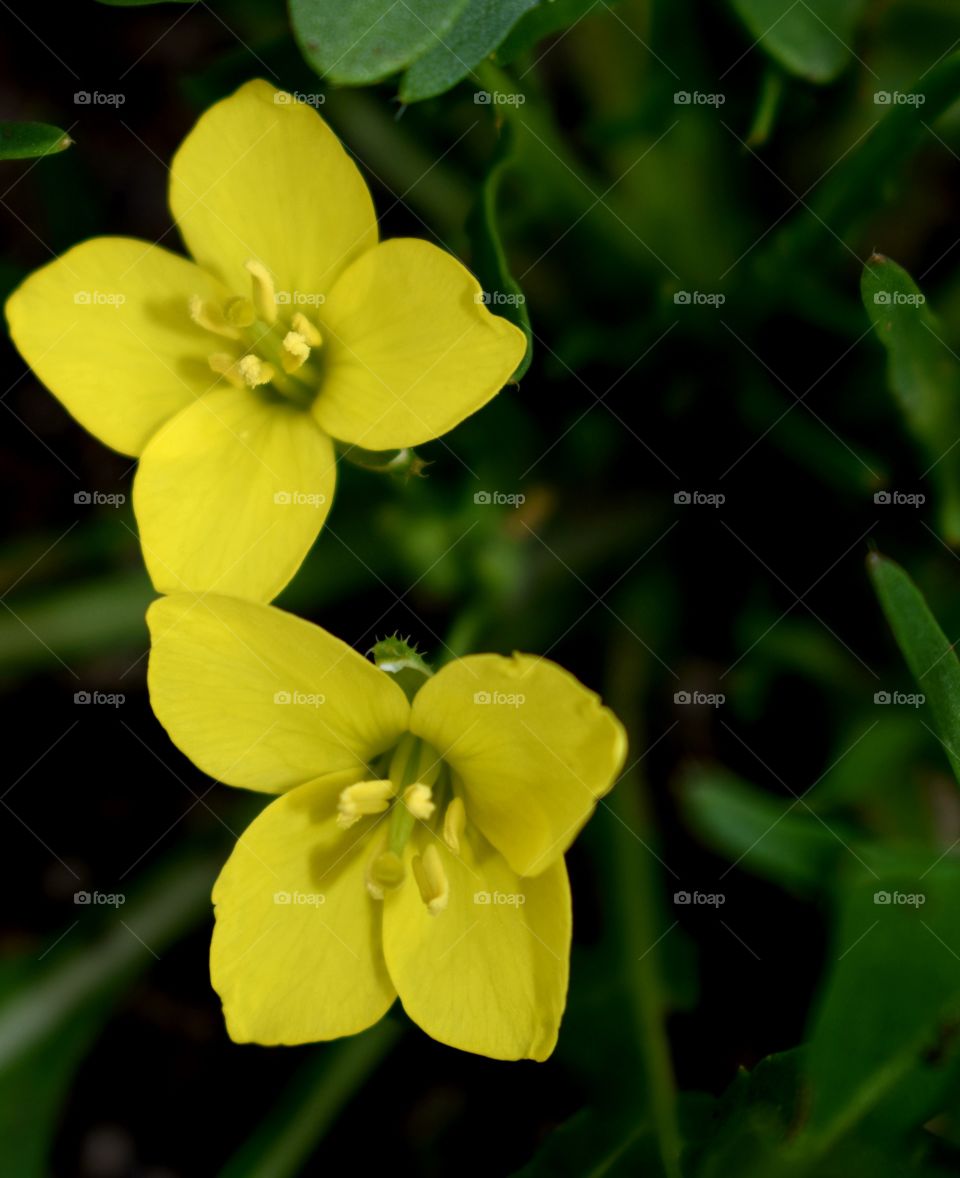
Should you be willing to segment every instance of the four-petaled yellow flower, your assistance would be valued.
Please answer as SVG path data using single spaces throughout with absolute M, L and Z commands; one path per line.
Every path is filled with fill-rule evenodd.
M 210 591 L 269 601 L 293 576 L 322 526 L 335 490 L 334 440 L 376 451 L 415 446 L 444 434 L 491 399 L 510 377 L 522 358 L 526 341 L 517 327 L 487 311 L 478 282 L 455 258 L 421 239 L 380 241 L 371 197 L 359 171 L 317 112 L 261 81 L 252 81 L 204 113 L 171 163 L 170 206 L 193 262 L 152 244 L 128 238 L 98 238 L 82 243 L 30 276 L 7 301 L 10 334 L 26 361 L 80 423 L 111 447 L 140 459 L 132 497 L 148 571 L 159 592 Z
M 203 771 L 229 784 L 281 795 L 264 809 L 239 839 L 214 888 L 216 922 L 211 951 L 211 980 L 222 999 L 229 1033 L 235 1041 L 295 1045 L 356 1033 L 380 1019 L 399 995 L 407 1014 L 434 1039 L 498 1059 L 547 1058 L 555 1045 L 567 991 L 572 909 L 563 855 L 623 766 L 626 744 L 623 728 L 598 697 L 556 664 L 528 655 L 474 655 L 450 663 L 412 688 L 323 630 L 272 607 L 216 595 L 177 595 L 154 602 L 148 613 L 152 642 L 148 678 L 153 709 L 173 740 Z

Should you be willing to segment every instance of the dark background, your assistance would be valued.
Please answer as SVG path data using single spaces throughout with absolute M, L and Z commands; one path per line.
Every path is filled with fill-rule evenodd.
M 803 197 L 876 117 L 873 76 L 857 64 L 828 89 L 787 80 L 774 134 L 753 152 L 743 147 L 769 64 L 723 5 L 599 8 L 543 54 L 522 84 L 540 95 L 567 150 L 600 185 L 589 195 L 564 167 L 529 152 L 508 177 L 501 202 L 507 255 L 525 291 L 536 337 L 530 374 L 444 441 L 424 448 L 429 477 L 407 485 L 343 465 L 335 508 L 307 564 L 279 601 L 362 649 L 398 629 L 424 648 L 546 652 L 612 701 L 631 730 L 634 771 L 619 789 L 642 792 L 663 869 L 605 807 L 570 854 L 576 925 L 571 999 L 558 1050 L 547 1064 L 502 1064 L 444 1049 L 411 1026 L 317 1147 L 315 1169 L 398 1167 L 429 1175 L 509 1173 L 526 1162 L 549 1129 L 618 1089 L 626 1024 L 618 918 L 651 896 L 611 896 L 604 872 L 615 843 L 644 858 L 661 925 L 674 1006 L 670 1029 L 679 1086 L 720 1093 L 738 1069 L 801 1041 L 826 961 L 826 912 L 750 875 L 712 854 L 690 830 L 681 801 L 690 766 L 717 761 L 782 798 L 807 790 L 878 716 L 874 691 L 910 688 L 863 566 L 871 544 L 905 564 L 925 588 L 946 630 L 960 623 L 957 558 L 942 539 L 926 469 L 885 386 L 884 361 L 859 300 L 860 267 L 879 248 L 920 280 L 952 343 L 960 337 L 956 251 L 960 126 L 946 119 L 894 177 L 882 207 L 837 232 L 808 225 L 810 248 L 791 258 L 779 231 L 804 219 Z M 4 677 L 3 952 L 34 961 L 58 938 L 93 938 L 125 914 L 76 908 L 75 890 L 119 891 L 195 852 L 220 861 L 258 803 L 208 781 L 172 747 L 150 712 L 144 681 L 146 583 L 130 509 L 76 505 L 78 490 L 130 494 L 132 465 L 84 433 L 26 369 L 8 341 L 0 351 L 2 512 L 0 651 Z M 0 282 L 5 293 L 25 274 L 88 235 L 125 234 L 156 241 L 168 231 L 167 162 L 202 109 L 252 75 L 328 98 L 321 108 L 368 176 L 385 235 L 431 236 L 471 263 L 467 220 L 496 137 L 495 114 L 473 103 L 471 85 L 402 111 L 391 83 L 362 91 L 326 90 L 297 54 L 280 3 L 114 9 L 85 1 L 53 7 L 16 4 L 0 12 L 0 117 L 55 122 L 77 142 L 63 156 L 1 165 Z M 313 1050 L 236 1047 L 228 1041 L 207 973 L 208 916 L 144 964 L 85 1053 L 56 1126 L 54 1173 L 103 1177 L 213 1174 L 239 1147 Z M 889 89 L 920 74 L 960 35 L 960 17 L 934 3 L 875 5 L 857 50 Z M 959 822 L 940 750 L 918 722 L 909 771 L 945 840 Z M 686 910 L 669 903 L 676 889 L 723 890 L 723 912 Z M 721 109 L 675 107 L 673 91 L 722 90 Z M 874 504 L 879 487 L 927 493 L 921 509 Z M 724 692 L 721 708 L 676 706 L 675 691 Z M 675 305 L 680 289 L 725 293 L 723 307 Z M 521 508 L 476 506 L 481 489 L 525 494 Z M 124 693 L 118 709 L 75 705 L 80 690 Z M 75 104 L 80 90 L 123 94 L 121 107 Z M 683 490 L 723 494 L 721 506 L 674 503 Z M 629 230 L 605 209 L 631 210 Z

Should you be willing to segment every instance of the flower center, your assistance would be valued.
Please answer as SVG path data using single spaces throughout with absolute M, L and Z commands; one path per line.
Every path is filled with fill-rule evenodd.
M 194 323 L 222 340 L 220 349 L 209 354 L 208 361 L 211 370 L 237 388 L 262 389 L 280 396 L 300 407 L 307 408 L 315 398 L 321 381 L 322 332 L 303 310 L 281 315 L 277 307 L 289 305 L 278 297 L 271 275 L 261 262 L 251 258 L 245 265 L 251 277 L 251 297 L 235 296 L 222 304 L 193 295 L 189 301 L 189 314 Z
M 431 746 L 408 732 L 382 762 L 383 777 L 359 782 L 342 790 L 338 802 L 337 823 L 346 830 L 368 816 L 381 815 L 386 831 L 376 836 L 376 848 L 367 868 L 366 885 L 371 896 L 381 901 L 387 891 L 400 885 L 405 880 L 404 851 L 418 824 L 424 828 L 427 840 L 422 852 L 413 855 L 411 862 L 414 879 L 424 903 L 431 914 L 436 915 L 446 908 L 449 897 L 449 885 L 438 848 L 441 839 L 453 854 L 459 854 L 466 821 L 464 802 L 454 791 L 449 768 Z

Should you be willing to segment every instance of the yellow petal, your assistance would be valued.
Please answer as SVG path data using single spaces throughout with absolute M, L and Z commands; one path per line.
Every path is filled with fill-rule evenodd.
M 380 1019 L 396 997 L 384 964 L 380 931 L 382 906 L 368 895 L 364 881 L 366 843 L 360 835 L 339 830 L 331 818 L 329 791 L 307 784 L 270 803 L 240 837 L 214 888 L 216 922 L 211 947 L 211 980 L 222 1001 L 229 1034 L 234 1041 L 270 1045 L 307 1043 L 357 1033 Z
M 324 381 L 313 409 L 322 427 L 334 437 L 373 450 L 413 446 L 442 435 L 485 404 L 503 387 L 521 360 L 526 345 L 523 333 L 507 320 L 491 314 L 479 299 L 482 290 L 474 277 L 452 256 L 423 240 L 394 238 L 362 256 L 341 276 L 319 312 L 324 341 Z
M 247 389 L 220 388 L 184 409 L 155 436 L 143 453 L 134 483 L 133 500 L 146 566 L 159 592 L 212 591 L 257 600 L 270 601 L 292 578 L 320 530 L 333 498 L 336 472 L 333 445 L 308 414 Z
M 468 823 L 474 821 L 515 870 L 526 876 L 543 871 L 563 854 L 592 813 L 597 800 L 611 788 L 626 758 L 626 736 L 620 723 L 595 695 L 554 662 L 516 653 L 510 659 L 496 655 L 476 655 L 448 664 L 422 686 L 412 703 L 411 730 L 434 746 L 463 781 Z
M 566 866 L 561 858 L 535 878 L 521 879 L 485 840 L 476 838 L 476 849 L 465 840 L 458 858 L 438 839 L 429 844 L 438 852 L 449 889 L 444 908 L 431 913 L 410 873 L 402 885 L 384 897 L 383 939 L 387 966 L 407 1014 L 430 1036 L 450 1046 L 499 1059 L 547 1059 L 555 1045 L 566 998 L 571 931 L 571 908 Z M 408 858 L 412 865 L 415 849 L 408 845 Z
M 264 266 L 274 280 L 278 297 L 325 294 L 340 271 L 377 241 L 377 226 L 371 198 L 358 169 L 317 112 L 260 79 L 247 83 L 204 113 L 177 152 L 171 164 L 170 206 L 192 257 L 223 280 L 237 296 L 250 294 L 250 276 L 244 264 L 251 260 Z
M 199 600 L 187 594 L 154 601 L 146 615 L 152 638 L 148 678 L 152 708 L 175 744 L 205 772 L 228 784 L 269 792 L 280 792 L 325 774 L 348 769 L 356 772 L 345 786 L 366 776 L 365 763 L 394 745 L 405 729 L 409 710 L 405 695 L 392 678 L 322 628 L 270 607 L 209 594 Z
M 29 276 L 12 294 L 5 306 L 11 335 L 23 358 L 77 420 L 104 443 L 128 455 L 137 456 L 160 425 L 207 390 L 214 382 L 206 361 L 211 337 L 189 318 L 190 296 L 216 300 L 223 295 L 215 281 L 192 263 L 148 243 L 132 239 L 103 237 L 83 242 Z

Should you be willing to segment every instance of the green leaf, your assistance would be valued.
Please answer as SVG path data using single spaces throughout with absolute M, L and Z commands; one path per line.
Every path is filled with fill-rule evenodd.
M 646 1174 L 652 1176 L 663 1173 L 657 1162 L 654 1136 L 649 1127 L 619 1113 L 586 1108 L 581 1110 L 549 1135 L 532 1160 L 515 1174 L 514 1178 L 609 1178 L 615 1175 Z
M 508 65 L 522 54 L 532 49 L 543 39 L 576 24 L 594 9 L 602 14 L 604 6 L 598 6 L 597 0 L 545 0 L 534 7 L 522 17 L 499 47 L 496 54 L 497 64 Z
M 468 219 L 468 228 L 473 246 L 472 266 L 490 301 L 490 309 L 510 320 L 523 331 L 527 339 L 526 351 L 512 378 L 516 382 L 528 371 L 532 358 L 532 330 L 524 293 L 512 273 L 500 238 L 497 199 L 502 178 L 512 163 L 515 144 L 515 134 L 512 124 L 504 124 L 477 202 Z
M 42 1178 L 50 1172 L 48 1161 L 56 1118 L 74 1072 L 120 995 L 163 949 L 209 912 L 209 893 L 222 854 L 180 853 L 136 888 L 121 908 L 110 908 L 110 921 L 91 937 L 81 923 L 100 915 L 90 908 L 77 907 L 77 919 L 39 960 L 6 961 L 0 981 L 0 1172 L 24 1178 Z
M 866 6 L 866 0 L 732 0 L 732 6 L 746 25 L 750 35 L 775 60 L 792 73 L 818 83 L 829 82 L 844 69 L 853 53 L 852 44 L 857 26 Z
M 69 147 L 73 142 L 65 131 L 52 125 L 38 122 L 0 122 L 0 159 L 28 159 L 58 153 Z
M 317 72 L 336 83 L 362 85 L 380 81 L 409 66 L 420 57 L 443 43 L 467 5 L 467 0 L 367 0 L 290 0 L 290 13 L 294 34 L 306 59 Z
M 960 783 L 960 663 L 953 648 L 934 617 L 921 593 L 905 571 L 893 561 L 874 553 L 868 559 L 868 569 L 883 611 L 920 691 L 925 696 L 933 717 L 934 726 L 956 776 Z
M 794 799 L 777 798 L 743 782 L 721 769 L 699 768 L 688 777 L 682 795 L 682 802 L 690 825 L 711 848 L 746 869 L 800 893 L 816 893 L 833 872 L 835 863 L 844 846 L 827 827 Z
M 541 0 L 469 0 L 466 8 L 447 36 L 410 66 L 401 82 L 399 94 L 402 101 L 411 103 L 444 93 L 467 76 L 474 67 L 497 48 L 523 14 L 539 4 Z
M 824 1149 L 871 1116 L 871 1137 L 919 1126 L 937 1112 L 944 1090 L 951 1085 L 960 1041 L 957 1034 L 960 1001 L 960 862 L 931 855 L 873 861 L 875 870 L 858 870 L 841 892 L 837 925 L 829 958 L 833 964 L 813 1024 L 806 1071 L 813 1092 L 807 1143 Z
M 943 328 L 930 310 L 919 287 L 901 266 L 877 253 L 866 263 L 861 282 L 862 300 L 876 335 L 888 353 L 888 384 L 901 409 L 910 432 L 922 448 L 939 492 L 941 526 L 949 543 L 960 543 L 960 451 L 951 444 L 960 434 L 960 366 L 944 341 Z
M 303 1172 L 303 1166 L 314 1148 L 335 1121 L 338 1113 L 354 1096 L 400 1038 L 402 1025 L 387 1018 L 360 1035 L 312 1049 L 312 1057 L 302 1066 L 260 1126 L 222 1170 L 219 1178 L 290 1178 Z

